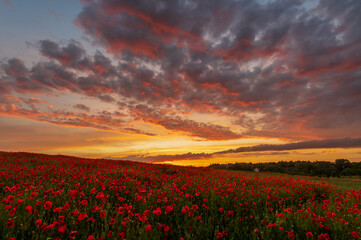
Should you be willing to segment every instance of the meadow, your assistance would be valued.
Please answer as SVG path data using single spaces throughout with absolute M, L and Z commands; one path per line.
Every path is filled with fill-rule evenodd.
M 184 167 L 98 159 L 86 159 L 64 156 L 53 156 L 38 154 L 0 152 L 0 239 L 173 239 L 359 239 L 361 234 L 361 189 L 346 190 L 323 182 L 305 178 L 284 175 L 230 171 L 206 168 Z

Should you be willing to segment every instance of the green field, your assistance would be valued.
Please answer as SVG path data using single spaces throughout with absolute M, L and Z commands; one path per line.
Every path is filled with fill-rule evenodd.
M 281 173 L 262 172 L 256 173 L 254 172 L 253 174 L 267 175 L 274 176 L 287 176 L 298 179 L 305 179 L 313 181 L 317 181 L 323 183 L 324 183 L 335 186 L 337 189 L 342 190 L 361 190 L 361 176 L 344 177 L 336 178 L 317 177 L 315 176 L 300 176 Z M 237 171 L 240 172 L 249 173 L 251 172 L 243 171 Z

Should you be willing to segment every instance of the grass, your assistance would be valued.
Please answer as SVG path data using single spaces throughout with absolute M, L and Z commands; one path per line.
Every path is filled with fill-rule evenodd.
M 337 189 L 342 190 L 361 190 L 361 177 L 359 176 L 355 176 L 349 177 L 343 176 L 339 178 L 331 178 L 312 176 L 304 176 L 294 175 L 283 173 L 263 172 L 255 173 L 257 172 L 252 172 L 254 174 L 268 175 L 275 176 L 287 176 L 298 179 L 306 179 L 308 180 L 322 182 L 331 185 L 335 186 Z M 251 172 L 244 171 L 236 171 L 239 172 L 249 173 Z
M 341 190 L 361 190 L 361 179 L 358 177 L 351 177 L 331 178 L 317 177 L 297 176 L 292 176 L 311 180 L 323 182 L 334 186 Z

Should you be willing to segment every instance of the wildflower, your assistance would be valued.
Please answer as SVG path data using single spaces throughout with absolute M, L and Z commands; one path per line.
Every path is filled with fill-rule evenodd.
M 158 216 L 161 215 L 161 211 L 162 213 L 161 208 L 158 207 L 157 209 L 153 211 L 153 214 L 158 215 Z
M 62 211 L 68 210 L 70 207 L 71 206 L 67 203 L 62 207 Z
M 290 231 L 286 231 L 288 235 L 291 239 L 294 239 L 295 238 L 294 233 L 293 231 L 289 232 Z
M 44 208 L 46 209 L 50 209 L 52 206 L 52 202 L 48 201 L 46 203 L 45 201 Z
M 16 208 L 13 208 L 9 213 L 10 216 L 14 216 L 15 212 L 16 212 Z
M 320 233 L 322 234 L 318 235 L 318 239 L 319 239 L 322 240 L 320 239 L 330 240 L 331 239 L 329 235 L 327 233 L 323 234 L 325 233 Z
M 54 208 L 53 211 L 55 213 L 60 214 L 61 210 L 60 208 Z
M 66 229 L 66 224 L 58 226 L 58 231 L 60 234 L 64 234 Z
M 152 228 L 152 225 L 150 224 L 148 224 L 145 229 L 146 232 L 150 232 Z
M 81 213 L 78 218 L 77 220 L 80 221 L 84 220 L 87 216 L 87 214 L 85 213 Z
M 104 210 L 100 212 L 100 218 L 104 218 L 106 214 L 106 210 Z
M 173 207 L 170 205 L 171 206 L 167 206 L 165 210 L 166 213 L 168 214 L 172 212 L 173 211 Z
M 71 231 L 69 235 L 70 240 L 71 239 L 75 239 L 75 237 L 77 233 L 77 231 Z
M 10 218 L 6 224 L 7 228 L 12 228 L 15 224 L 13 220 L 11 219 Z
M 183 207 L 181 212 L 184 213 L 188 212 L 189 211 L 189 207 L 188 206 L 184 206 L 186 207 Z
M 359 234 L 357 232 L 353 231 L 350 233 L 352 237 L 356 238 L 360 238 Z
M 26 209 L 27 212 L 31 214 L 33 211 L 33 210 L 32 206 L 27 206 Z
M 43 220 L 39 219 L 35 221 L 35 225 L 40 226 L 42 222 L 42 221 Z
M 98 211 L 99 209 L 99 207 L 97 206 L 93 206 L 92 210 L 90 210 L 94 213 Z

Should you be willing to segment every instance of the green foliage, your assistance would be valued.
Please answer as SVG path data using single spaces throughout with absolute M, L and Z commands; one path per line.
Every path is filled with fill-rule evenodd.
M 221 169 L 235 170 L 248 171 L 255 171 L 256 168 L 263 172 L 272 172 L 285 173 L 295 175 L 317 176 L 322 177 L 340 177 L 340 175 L 345 176 L 361 176 L 361 162 L 351 162 L 346 159 L 337 159 L 334 163 L 325 161 L 317 161 L 313 162 L 307 161 L 288 161 L 290 162 L 282 161 L 278 162 L 258 163 L 248 163 L 220 164 L 213 164 L 209 166 L 210 168 Z

